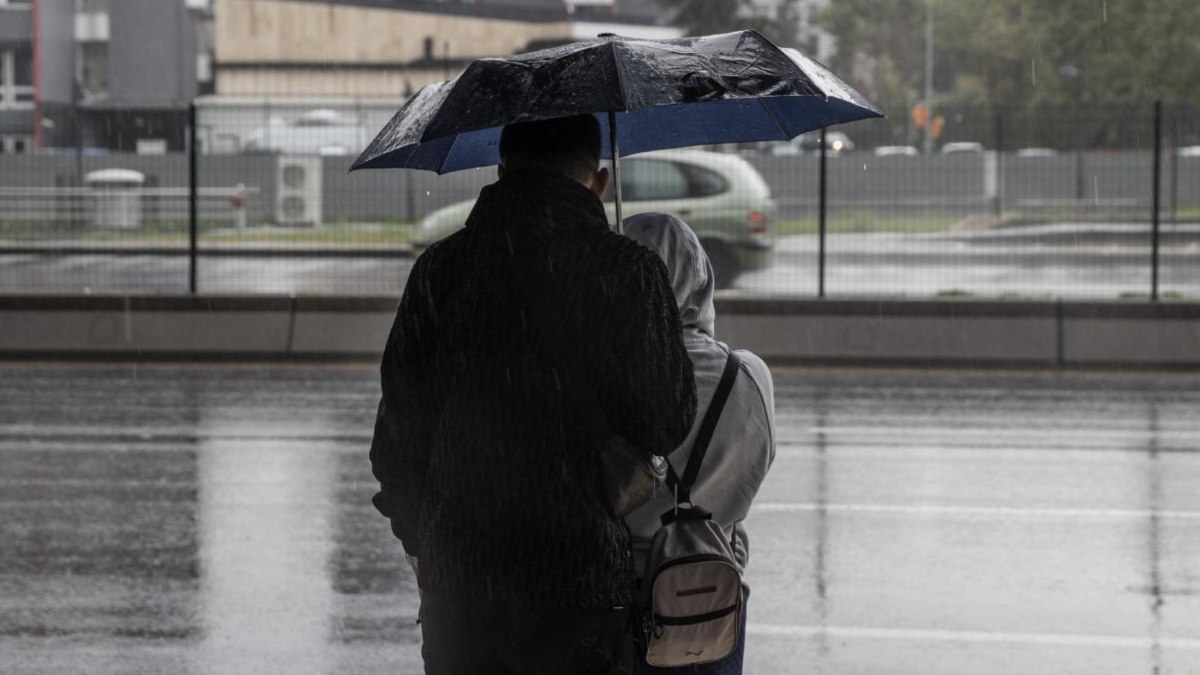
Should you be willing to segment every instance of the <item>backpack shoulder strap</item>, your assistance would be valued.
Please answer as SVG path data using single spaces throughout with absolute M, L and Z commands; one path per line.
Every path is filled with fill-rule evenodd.
M 740 367 L 740 358 L 730 349 L 720 381 L 704 417 L 683 475 L 682 480 L 677 476 L 672 468 L 668 468 L 667 483 L 676 491 L 676 503 L 690 503 L 690 490 L 697 478 L 713 434 L 728 398 Z

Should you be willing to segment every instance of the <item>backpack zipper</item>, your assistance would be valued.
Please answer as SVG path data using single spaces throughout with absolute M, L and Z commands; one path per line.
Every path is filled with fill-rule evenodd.
M 666 626 L 677 626 L 692 625 L 706 622 L 722 618 L 736 611 L 739 603 L 735 604 L 720 610 L 717 610 L 703 614 L 684 617 L 672 617 L 654 614 L 654 623 Z

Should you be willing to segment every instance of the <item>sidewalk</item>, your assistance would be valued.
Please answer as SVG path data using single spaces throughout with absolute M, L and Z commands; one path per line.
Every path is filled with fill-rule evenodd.
M 1129 675 L 1194 673 L 1200 654 L 1200 491 L 1200 376 L 1166 374 L 775 369 L 777 457 L 745 525 L 750 532 L 748 674 L 759 675 L 883 673 L 890 675 Z M 409 675 L 421 672 L 418 593 L 399 544 L 369 501 L 375 489 L 367 455 L 379 394 L 378 367 L 0 364 L 0 670 L 6 675 Z

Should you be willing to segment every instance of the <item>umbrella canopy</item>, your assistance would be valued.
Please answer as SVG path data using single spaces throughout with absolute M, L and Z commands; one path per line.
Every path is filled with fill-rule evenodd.
M 863 97 L 816 62 L 791 49 L 781 49 L 753 30 L 710 36 L 664 40 L 630 39 L 610 36 L 503 58 L 487 58 L 474 61 L 458 78 L 424 87 L 400 109 L 350 168 L 416 168 L 443 173 L 499 163 L 499 135 L 504 125 L 588 113 L 597 115 L 605 138 L 601 156 L 609 158 L 614 141 L 621 156 L 657 149 L 716 143 L 790 139 L 809 130 L 882 115 Z

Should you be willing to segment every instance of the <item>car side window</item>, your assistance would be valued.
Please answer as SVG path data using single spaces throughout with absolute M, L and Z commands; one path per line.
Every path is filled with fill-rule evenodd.
M 644 201 L 682 199 L 689 196 L 689 180 L 682 167 L 674 162 L 645 159 L 631 160 L 622 163 L 622 197 L 630 201 Z
M 728 182 L 724 177 L 717 173 L 694 165 L 685 165 L 684 169 L 689 181 L 689 197 L 704 197 L 719 194 L 729 189 Z

